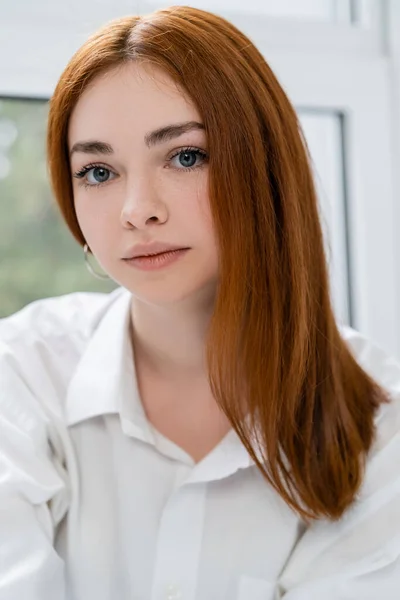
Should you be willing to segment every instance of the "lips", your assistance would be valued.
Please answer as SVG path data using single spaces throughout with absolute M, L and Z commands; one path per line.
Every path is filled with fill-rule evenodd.
M 136 268 L 141 270 L 150 271 L 161 269 L 178 261 L 191 249 L 187 248 L 181 248 L 178 249 L 139 256 L 126 260 L 130 267 Z
M 137 244 L 129 249 L 127 251 L 123 259 L 128 260 L 141 257 L 151 256 L 155 256 L 178 250 L 184 250 L 189 248 L 175 246 L 166 242 L 153 242 L 145 244 Z
M 171 250 L 167 250 L 165 251 L 152 254 L 147 254 L 139 255 L 132 258 L 143 258 L 159 256 L 163 254 L 165 254 L 178 251 L 181 250 L 183 250 L 183 248 L 177 248 L 179 249 Z

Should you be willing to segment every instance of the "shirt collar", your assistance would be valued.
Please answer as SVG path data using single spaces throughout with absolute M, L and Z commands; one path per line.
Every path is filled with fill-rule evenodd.
M 110 294 L 111 301 L 89 341 L 68 387 L 65 414 L 67 425 L 71 426 L 91 418 L 107 414 L 118 414 L 123 432 L 128 435 L 157 446 L 157 440 L 160 436 L 147 420 L 139 394 L 135 368 L 133 351 L 129 333 L 132 294 L 123 287 Z M 234 430 L 231 430 L 220 444 L 202 461 L 197 465 L 190 477 L 191 482 L 223 478 L 242 468 L 246 468 L 254 463 Z M 187 464 L 195 462 L 186 459 Z
M 124 288 L 120 288 L 111 294 L 111 302 L 88 343 L 67 390 L 66 407 L 66 422 L 69 427 L 87 419 L 106 414 L 120 414 L 122 427 L 131 426 L 142 439 L 151 437 L 150 429 L 139 397 L 132 348 L 129 337 L 129 325 L 130 319 L 131 293 Z

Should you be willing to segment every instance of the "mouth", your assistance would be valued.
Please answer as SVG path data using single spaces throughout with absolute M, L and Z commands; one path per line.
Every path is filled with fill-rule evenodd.
M 129 259 L 124 259 L 127 264 L 140 269 L 151 270 L 156 270 L 174 263 L 186 254 L 189 248 L 180 248 L 176 249 L 168 250 L 161 253 L 143 255 L 134 257 Z
M 173 246 L 167 247 L 169 246 L 163 247 L 160 243 L 158 248 L 157 246 L 153 251 L 153 248 L 138 248 L 137 251 L 142 251 L 142 254 L 136 253 L 134 248 L 123 257 L 123 260 L 131 260 L 150 257 L 159 256 L 170 253 L 170 252 L 188 250 L 188 247 L 177 247 Z
M 186 250 L 186 248 L 176 248 L 178 249 L 170 250 L 166 250 L 162 252 L 152 254 L 148 254 L 140 255 L 132 257 L 132 259 L 141 258 L 147 258 L 161 256 L 165 254 L 168 254 L 181 251 L 184 250 Z

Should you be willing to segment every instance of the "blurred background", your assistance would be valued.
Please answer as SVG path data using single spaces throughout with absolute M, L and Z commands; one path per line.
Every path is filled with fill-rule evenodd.
M 174 2 L 141 0 L 42 0 L 0 0 L 0 317 L 7 316 L 36 299 L 78 291 L 111 291 L 117 285 L 92 278 L 85 267 L 82 250 L 70 235 L 57 211 L 48 184 L 45 150 L 45 141 L 48 101 L 62 71 L 73 54 L 91 33 L 111 19 L 128 14 L 145 14 L 169 5 L 184 4 L 211 11 L 225 17 L 246 33 L 264 55 L 296 108 L 309 146 L 318 193 L 330 271 L 333 299 L 338 320 L 361 331 L 392 354 L 400 358 L 400 321 L 398 312 L 400 293 L 400 245 L 398 233 L 400 226 L 400 3 L 396 0 L 225 0 L 199 0 L 195 2 Z

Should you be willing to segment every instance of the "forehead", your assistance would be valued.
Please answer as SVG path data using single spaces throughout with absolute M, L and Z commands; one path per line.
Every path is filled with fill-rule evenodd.
M 195 106 L 186 93 L 176 85 L 169 75 L 153 65 L 145 65 L 132 62 L 119 67 L 95 79 L 83 93 L 73 111 L 69 122 L 68 141 L 70 147 L 75 142 L 82 139 L 98 138 L 111 140 L 122 136 L 126 137 L 128 132 L 141 137 L 143 142 L 143 134 L 149 130 L 177 121 L 200 120 L 200 116 Z

